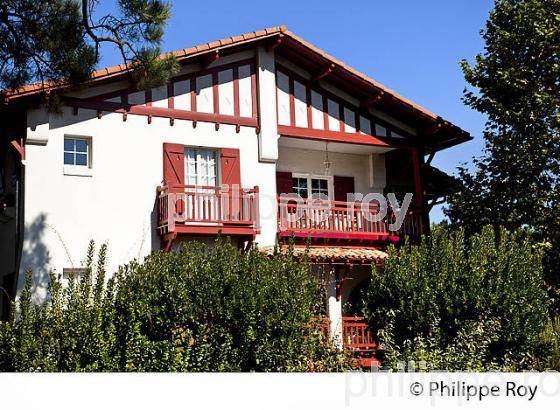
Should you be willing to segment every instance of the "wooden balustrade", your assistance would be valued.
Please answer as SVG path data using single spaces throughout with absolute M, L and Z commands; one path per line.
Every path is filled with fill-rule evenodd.
M 259 229 L 259 216 L 258 187 L 250 188 L 239 188 L 233 187 L 229 189 L 219 186 L 205 186 L 183 185 L 181 186 L 163 187 L 158 188 L 158 209 L 159 213 L 158 230 L 164 235 L 169 233 L 216 234 L 220 231 L 225 234 L 250 234 L 255 235 Z
M 288 237 L 293 235 L 297 237 L 307 237 L 331 239 L 380 240 L 386 240 L 394 242 L 400 241 L 404 235 L 416 236 L 420 234 L 421 220 L 420 216 L 411 211 L 407 212 L 401 226 L 396 226 L 398 210 L 390 206 L 383 206 L 376 204 L 310 199 L 303 200 L 288 196 L 279 196 L 278 201 L 278 225 L 280 237 Z
M 374 337 L 373 330 L 366 322 L 364 317 L 342 317 L 342 327 L 341 331 L 342 345 L 343 349 L 355 357 L 359 360 L 360 365 L 367 368 L 373 364 L 380 364 L 376 356 L 379 349 Z M 315 323 L 320 323 L 322 335 L 325 339 L 331 338 L 330 322 L 327 317 L 314 318 Z

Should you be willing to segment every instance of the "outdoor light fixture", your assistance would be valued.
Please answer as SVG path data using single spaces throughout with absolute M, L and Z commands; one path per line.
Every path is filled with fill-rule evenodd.
M 332 163 L 329 159 L 328 152 L 328 142 L 326 142 L 326 154 L 324 162 L 325 171 L 325 175 L 329 175 L 330 170 Z

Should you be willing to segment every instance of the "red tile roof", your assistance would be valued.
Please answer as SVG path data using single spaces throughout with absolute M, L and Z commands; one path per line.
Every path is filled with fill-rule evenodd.
M 375 248 L 356 247 L 313 246 L 308 248 L 304 246 L 297 246 L 293 247 L 293 255 L 298 258 L 304 256 L 307 251 L 307 256 L 312 260 L 327 262 L 332 261 L 340 261 L 355 260 L 371 262 L 374 261 L 379 261 L 387 258 L 388 254 L 385 252 Z M 273 256 L 275 249 L 273 246 L 259 248 L 260 251 L 269 256 Z M 285 246 L 277 249 L 285 255 L 289 248 Z
M 243 44 L 249 40 L 254 41 L 264 37 L 287 32 L 284 26 L 279 26 L 239 36 L 229 38 L 171 52 L 177 57 L 180 61 L 188 57 L 192 57 L 198 54 L 207 52 L 211 50 L 223 48 L 227 46 Z M 23 87 L 12 92 L 8 92 L 5 97 L 12 99 L 34 94 L 42 91 L 61 88 L 61 85 L 56 83 L 34 83 Z M 109 67 L 94 71 L 90 81 L 98 81 L 121 75 L 130 71 L 130 67 L 125 64 L 118 65 Z M 161 56 L 168 56 L 169 52 Z
M 246 34 L 232 37 L 172 52 L 179 60 L 192 57 L 198 54 L 222 48 L 260 40 L 264 38 L 280 35 L 288 38 L 298 43 L 312 52 L 327 60 L 336 67 L 373 86 L 425 115 L 435 120 L 440 119 L 437 115 L 429 111 L 361 73 L 309 43 L 287 30 L 284 25 L 260 30 Z M 60 88 L 61 84 L 45 83 L 37 83 L 25 86 L 13 92 L 7 92 L 6 98 L 11 99 L 18 98 L 47 90 Z M 121 75 L 126 73 L 131 69 L 127 65 L 122 64 L 95 71 L 92 75 L 92 81 L 98 81 Z

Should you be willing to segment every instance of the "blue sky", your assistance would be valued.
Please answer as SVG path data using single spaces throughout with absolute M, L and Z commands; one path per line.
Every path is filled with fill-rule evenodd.
M 493 4 L 491 0 L 413 0 L 385 1 L 377 0 L 344 2 L 307 0 L 274 2 L 270 1 L 172 1 L 172 17 L 167 28 L 163 48 L 165 52 L 278 25 L 286 25 L 289 30 L 354 68 L 470 132 L 475 140 L 437 154 L 432 164 L 454 174 L 457 164 L 470 161 L 472 156 L 481 153 L 484 117 L 462 104 L 461 98 L 465 83 L 458 62 L 464 58 L 472 62 L 475 55 L 484 49 L 480 34 Z M 102 66 L 120 63 L 118 55 L 111 50 L 105 50 Z M 432 221 L 439 221 L 443 216 L 439 208 L 432 211 Z

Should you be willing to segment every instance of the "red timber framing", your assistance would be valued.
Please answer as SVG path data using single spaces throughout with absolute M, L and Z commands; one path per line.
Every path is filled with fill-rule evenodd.
M 408 135 L 405 131 L 398 129 L 384 121 L 376 118 L 369 112 L 369 108 L 379 100 L 379 95 L 362 102 L 356 106 L 320 86 L 316 79 L 308 80 L 277 63 L 277 105 L 278 131 L 280 135 L 297 138 L 310 139 L 386 147 L 407 145 L 404 137 Z M 284 120 L 281 116 L 279 91 L 284 91 L 288 96 L 289 113 Z M 296 110 L 296 104 L 298 100 L 305 104 L 306 114 L 300 117 L 299 125 Z M 282 90 L 280 80 L 282 75 L 286 77 L 288 82 L 286 89 Z M 318 124 L 313 114 L 314 108 L 320 112 L 321 118 Z M 296 92 L 296 84 L 305 90 L 298 99 Z M 384 129 L 385 135 L 376 135 L 376 126 Z M 320 105 L 313 101 L 313 96 L 320 99 Z M 303 118 L 306 123 L 302 125 Z M 396 133 L 397 137 L 392 133 Z
M 231 124 L 236 126 L 236 131 L 239 132 L 241 126 L 253 127 L 258 129 L 258 114 L 257 83 L 254 59 L 250 59 L 173 77 L 164 90 L 167 103 L 163 106 L 155 106 L 153 99 L 155 89 L 145 90 L 143 103 L 134 104 L 129 101 L 129 96 L 139 92 L 134 89 L 127 89 L 115 91 L 90 98 L 82 98 L 65 97 L 65 104 L 74 108 L 73 114 L 77 115 L 79 109 L 96 110 L 100 119 L 104 112 L 115 112 L 123 114 L 123 121 L 126 121 L 128 114 L 145 116 L 149 125 L 153 117 L 168 118 L 172 126 L 175 120 L 190 120 L 195 128 L 198 121 L 214 123 L 217 130 L 221 124 Z M 231 72 L 231 80 L 233 84 L 233 109 L 231 113 L 221 112 L 220 95 L 220 76 L 227 72 Z M 208 76 L 211 80 L 211 90 L 212 100 L 211 109 L 202 111 L 199 101 L 200 96 L 196 81 Z M 240 92 L 241 70 L 247 72 L 250 81 L 251 103 L 252 108 L 250 113 L 243 113 L 240 107 L 243 97 Z M 177 104 L 178 84 L 188 84 L 188 97 L 191 107 L 182 107 Z

